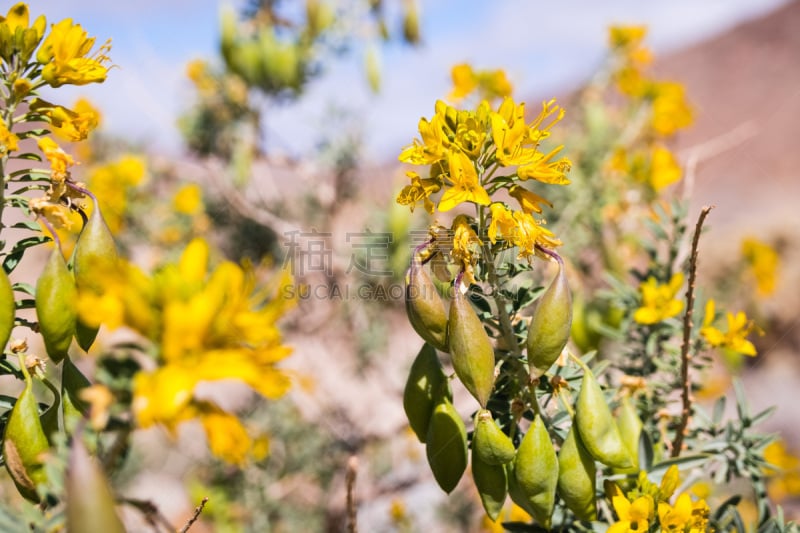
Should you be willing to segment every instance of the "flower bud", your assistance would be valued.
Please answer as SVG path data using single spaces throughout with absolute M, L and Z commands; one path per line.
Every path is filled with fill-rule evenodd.
M 74 335 L 77 316 L 76 310 L 77 292 L 73 277 L 68 268 L 59 248 L 55 247 L 51 253 L 43 271 L 36 284 L 35 303 L 40 332 L 43 338 L 47 354 L 57 364 L 66 356 Z
M 450 307 L 448 326 L 448 343 L 453 365 L 456 375 L 481 406 L 485 408 L 492 391 L 495 377 L 494 370 L 495 361 L 494 352 L 491 341 L 474 309 L 460 289 L 461 275 L 456 280 L 453 300 Z
M 545 373 L 558 358 L 569 339 L 572 319 L 572 301 L 570 291 L 564 271 L 563 264 L 559 259 L 558 264 L 558 273 L 547 289 L 537 301 L 528 331 L 527 344 L 528 359 L 530 368 L 531 378 L 536 379 Z
M 405 277 L 405 302 L 408 318 L 415 331 L 427 342 L 437 349 L 444 351 L 448 351 L 447 340 L 447 327 L 448 319 L 444 304 L 427 272 L 423 267 L 421 260 L 415 255 Z
M 522 507 L 530 512 L 536 521 L 546 529 L 550 529 L 551 517 L 555 502 L 555 496 L 558 479 L 558 460 L 547 430 L 541 418 L 537 415 L 533 423 L 521 441 L 514 464 L 514 472 L 519 493 L 527 504 Z
M 449 400 L 443 398 L 441 402 L 435 407 L 431 418 L 426 439 L 426 455 L 434 477 L 439 485 L 445 492 L 449 493 L 455 488 L 466 469 L 467 463 L 467 438 L 466 429 L 462 420 Z
M 558 453 L 559 474 L 558 479 L 558 493 L 564 501 L 566 505 L 580 520 L 591 521 L 596 520 L 596 498 L 595 489 L 596 465 L 593 458 L 585 448 L 581 441 L 574 423 Z
M 425 343 L 413 363 L 404 389 L 403 404 L 410 426 L 420 441 L 424 443 L 426 439 L 430 422 L 434 408 L 440 401 L 443 396 L 452 401 L 447 377 L 444 373 L 434 348 L 430 344 Z
M 581 389 L 579 393 L 575 408 L 575 423 L 579 432 L 581 441 L 592 456 L 601 463 L 616 468 L 629 468 L 633 466 L 628 452 L 600 387 L 592 372 L 586 368 L 582 381 Z

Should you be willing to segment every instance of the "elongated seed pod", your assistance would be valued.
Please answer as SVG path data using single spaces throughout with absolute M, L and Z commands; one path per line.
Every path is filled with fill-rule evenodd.
M 81 390 L 92 385 L 89 381 L 74 364 L 68 355 L 63 362 L 62 371 L 62 387 L 61 392 L 64 426 L 67 433 L 71 433 L 81 419 L 85 417 L 88 412 L 88 407 L 85 401 L 79 397 Z
M 434 477 L 439 485 L 445 492 L 449 493 L 455 488 L 466 469 L 467 463 L 467 439 L 466 430 L 463 421 L 448 399 L 443 399 L 440 403 L 436 405 L 430 422 L 426 439 L 426 455 Z
M 88 290 L 98 292 L 103 290 L 102 284 L 103 274 L 107 274 L 115 269 L 118 258 L 116 246 L 112 235 L 100 211 L 99 206 L 95 199 L 93 211 L 79 236 L 74 249 L 72 262 L 75 281 L 78 291 Z M 95 340 L 98 328 L 88 326 L 78 319 L 76 326 L 76 339 L 81 348 L 88 350 Z
M 43 271 L 36 284 L 35 299 L 36 312 L 40 330 L 48 356 L 57 364 L 66 356 L 75 332 L 77 316 L 77 291 L 73 277 L 68 268 L 60 249 L 56 246 L 51 253 Z
M 558 480 L 558 461 L 556 453 L 546 428 L 541 418 L 537 415 L 533 423 L 521 442 L 514 463 L 514 469 L 516 481 L 520 494 L 527 502 L 525 509 L 529 511 L 537 522 L 546 529 L 550 529 L 551 517 L 555 502 L 555 496 Z
M 639 469 L 639 445 L 640 437 L 643 426 L 642 422 L 631 401 L 630 397 L 626 395 L 622 397 L 620 407 L 617 416 L 617 424 L 622 440 L 626 447 L 631 458 L 632 466 L 628 469 L 621 469 L 616 473 L 623 473 L 628 474 L 637 473 Z
M 471 469 L 474 482 L 486 514 L 493 521 L 497 520 L 505 502 L 508 493 L 507 482 L 507 473 L 504 465 L 500 464 L 491 465 L 484 462 L 476 455 L 474 447 L 472 453 Z
M 582 381 L 581 387 L 575 407 L 575 423 L 580 434 L 581 441 L 592 456 L 600 462 L 614 468 L 629 468 L 633 466 L 627 449 L 623 441 L 599 384 L 591 371 L 586 368 Z
M 574 423 L 558 453 L 559 472 L 558 479 L 558 493 L 564 501 L 567 507 L 581 520 L 592 521 L 596 519 L 596 494 L 595 490 L 596 474 L 596 465 L 594 459 L 585 448 L 581 441 Z
M 448 331 L 449 350 L 456 375 L 466 388 L 476 399 L 482 408 L 485 408 L 492 391 L 495 377 L 494 372 L 495 358 L 491 341 L 474 309 L 460 289 L 461 274 L 456 281 L 453 300 L 450 307 Z
M 4 269 L 0 266 L 0 351 L 4 350 L 13 329 L 15 320 L 16 307 L 14 293 L 9 279 Z
M 18 397 L 9 417 L 3 440 L 3 451 L 6 467 L 20 494 L 27 499 L 34 502 L 40 501 L 35 487 L 46 480 L 46 475 L 42 461 L 42 455 L 50 448 L 40 420 L 31 377 L 23 363 L 21 367 L 25 381 L 25 387 Z
M 88 453 L 81 439 L 76 437 L 72 444 L 66 474 L 66 523 L 68 532 L 91 532 L 124 533 L 125 530 L 115 508 L 115 499 L 107 480 L 100 466 Z
M 572 300 L 562 261 L 559 257 L 557 275 L 536 303 L 535 308 L 528 331 L 527 342 L 527 349 L 531 378 L 538 378 L 546 372 L 558 358 L 568 341 L 570 335 L 572 319 Z
M 447 377 L 443 371 L 435 350 L 430 344 L 425 343 L 412 364 L 404 390 L 403 404 L 410 426 L 420 441 L 424 443 L 427 437 L 428 429 L 434 408 L 443 395 L 452 402 Z
M 442 299 L 438 293 L 432 280 L 422 264 L 419 254 L 415 253 L 405 277 L 405 304 L 409 321 L 417 333 L 427 342 L 439 350 L 447 351 L 447 313 Z
M 500 428 L 493 419 L 491 414 L 488 410 L 482 409 L 477 413 L 471 446 L 473 451 L 473 458 L 477 456 L 480 460 L 488 465 L 500 465 L 505 464 L 513 460 L 516 451 L 512 441 Z

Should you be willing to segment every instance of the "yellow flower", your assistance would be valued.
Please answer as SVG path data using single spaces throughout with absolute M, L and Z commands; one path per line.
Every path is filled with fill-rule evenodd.
M 540 204 L 545 204 L 552 208 L 554 206 L 549 201 L 526 189 L 518 185 L 513 185 L 509 190 L 509 194 L 518 201 L 523 212 L 530 214 L 534 212 L 539 213 L 543 213 Z
M 411 184 L 404 187 L 397 197 L 396 202 L 401 205 L 408 205 L 412 212 L 419 201 L 423 201 L 424 209 L 431 214 L 434 212 L 434 203 L 430 200 L 430 196 L 440 190 L 442 185 L 441 181 L 433 178 L 427 179 L 423 179 L 415 172 L 408 171 L 406 174 L 411 180 Z
M 6 154 L 18 150 L 18 144 L 19 140 L 18 136 L 9 130 L 4 122 L 0 121 L 0 153 Z
M 451 77 L 453 84 L 453 88 L 449 96 L 450 100 L 455 102 L 461 100 L 475 90 L 478 85 L 478 79 L 469 63 L 455 65 L 451 71 Z
M 684 86 L 679 83 L 668 81 L 652 82 L 647 92 L 652 95 L 652 109 L 651 126 L 658 134 L 668 136 L 673 134 L 678 130 L 691 125 L 693 121 L 693 112 L 686 99 Z
M 609 27 L 609 46 L 613 49 L 625 49 L 633 47 L 638 47 L 644 39 L 647 33 L 647 27 L 642 25 L 614 25 Z
M 728 328 L 725 333 L 711 325 L 715 318 L 715 301 L 710 298 L 706 305 L 704 321 L 700 333 L 707 342 L 713 347 L 718 347 L 749 356 L 756 356 L 757 352 L 754 345 L 746 338 L 753 330 L 760 331 L 752 320 L 748 320 L 744 312 L 739 312 L 735 314 L 727 311 L 726 315 Z
M 774 293 L 777 283 L 778 272 L 780 265 L 780 258 L 776 250 L 769 245 L 753 237 L 749 237 L 743 240 L 741 248 L 744 258 L 751 271 L 756 283 L 756 289 L 759 296 L 765 297 Z
M 654 324 L 675 316 L 681 313 L 683 309 L 683 301 L 675 298 L 683 283 L 683 273 L 675 273 L 667 284 L 659 284 L 654 277 L 650 277 L 639 286 L 642 299 L 642 306 L 637 309 L 634 314 L 634 320 L 641 324 Z
M 186 74 L 200 92 L 207 93 L 213 91 L 218 87 L 213 77 L 211 76 L 207 62 L 201 59 L 196 59 L 189 62 L 186 67 Z
M 673 154 L 665 147 L 661 145 L 655 145 L 651 152 L 651 163 L 649 183 L 657 193 L 667 186 L 680 180 L 682 175 L 682 171 Z
M 421 117 L 418 127 L 422 140 L 414 139 L 413 143 L 402 151 L 399 157 L 400 161 L 416 165 L 429 165 L 434 163 L 445 157 L 449 149 L 451 143 L 444 133 L 444 118 L 437 114 L 429 121 Z
M 519 248 L 518 258 L 529 258 L 536 253 L 536 244 L 548 248 L 552 248 L 561 244 L 550 231 L 539 224 L 530 214 L 520 211 L 510 211 L 503 203 L 496 202 L 491 205 L 491 220 L 487 234 L 493 244 L 501 237 Z
M 0 50 L 3 58 L 9 66 L 16 60 L 21 66 L 27 64 L 32 53 L 41 40 L 46 26 L 45 16 L 38 17 L 29 28 L 30 18 L 28 6 L 23 2 L 19 2 L 10 8 L 5 17 L 0 16 L 0 39 L 2 43 Z
M 791 497 L 796 497 L 800 495 L 800 458 L 790 453 L 783 440 L 776 440 L 766 447 L 764 451 L 764 458 L 772 466 L 764 470 L 768 477 L 768 491 L 770 496 L 774 501 L 779 502 Z
M 529 163 L 536 153 L 530 145 L 529 128 L 525 122 L 524 103 L 516 105 L 512 98 L 506 98 L 502 103 L 497 112 L 492 112 L 490 116 L 493 139 L 496 147 L 496 159 L 503 166 L 513 166 Z
M 110 230 L 115 234 L 119 233 L 123 227 L 128 208 L 128 201 L 132 189 L 144 181 L 147 173 L 144 159 L 134 155 L 123 155 L 119 159 L 93 169 L 88 180 L 90 189 L 94 192 L 97 197 Z
M 474 267 L 480 254 L 482 242 L 469 224 L 469 218 L 464 215 L 459 215 L 454 220 L 452 226 L 452 245 L 450 253 L 452 258 L 455 262 L 460 264 L 461 269 L 465 274 L 465 283 L 475 283 L 474 272 Z
M 100 117 L 98 112 L 85 100 L 79 101 L 79 106 L 74 111 L 59 105 L 52 104 L 37 98 L 30 105 L 31 110 L 42 114 L 48 119 L 54 133 L 63 139 L 74 142 L 86 139 L 91 131 L 97 127 Z
M 202 195 L 202 190 L 198 184 L 185 184 L 178 190 L 173 198 L 173 208 L 179 213 L 187 215 L 193 215 L 199 213 L 203 206 Z
M 572 163 L 568 158 L 564 157 L 554 161 L 550 161 L 555 155 L 563 149 L 563 146 L 558 146 L 547 154 L 536 153 L 531 159 L 529 163 L 522 166 L 518 169 L 518 176 L 523 180 L 534 179 L 544 183 L 562 185 L 566 185 L 570 183 L 565 174 L 570 171 Z
M 659 524 L 662 532 L 675 532 L 702 533 L 706 531 L 707 527 L 707 520 L 709 513 L 709 509 L 705 501 L 692 502 L 689 494 L 685 493 L 679 496 L 673 506 L 666 502 L 660 502 L 658 505 Z
M 84 85 L 89 83 L 105 81 L 108 69 L 106 65 L 111 59 L 106 55 L 110 49 L 110 40 L 105 42 L 93 55 L 89 56 L 96 40 L 94 37 L 88 37 L 88 33 L 78 24 L 73 24 L 72 19 L 67 18 L 51 26 L 50 34 L 44 39 L 36 57 L 37 61 L 43 65 L 42 78 L 53 87 L 58 87 L 65 84 Z
M 649 495 L 644 495 L 637 498 L 632 502 L 628 500 L 617 485 L 613 483 L 609 483 L 607 487 L 612 504 L 619 520 L 608 528 L 607 533 L 619 533 L 636 532 L 640 533 L 648 530 L 650 523 L 654 517 L 654 505 L 653 498 Z
M 468 156 L 462 152 L 449 152 L 447 159 L 449 167 L 448 179 L 452 182 L 452 186 L 445 191 L 439 203 L 438 209 L 443 212 L 452 209 L 463 202 L 472 202 L 479 205 L 489 205 L 491 200 L 487 192 L 480 184 L 475 166 Z
M 51 181 L 57 186 L 62 184 L 67 177 L 69 172 L 69 167 L 77 164 L 72 157 L 61 149 L 55 141 L 48 137 L 43 137 L 38 140 L 38 146 L 51 165 Z

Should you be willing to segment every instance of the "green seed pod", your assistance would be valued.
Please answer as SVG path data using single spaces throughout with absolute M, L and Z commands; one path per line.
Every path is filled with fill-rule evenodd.
M 514 471 L 518 488 L 520 494 L 528 503 L 523 508 L 527 510 L 542 527 L 549 529 L 555 501 L 555 496 L 558 480 L 558 459 L 546 428 L 541 417 L 537 416 L 529 430 L 523 438 L 518 449 L 514 465 Z
M 558 478 L 558 492 L 568 508 L 581 520 L 592 521 L 596 519 L 596 495 L 595 491 L 596 471 L 596 465 L 594 459 L 584 447 L 574 424 L 573 424 L 558 454 L 559 473 Z
M 632 461 L 633 466 L 628 469 L 621 469 L 617 473 L 633 474 L 638 472 L 639 468 L 639 442 L 643 424 L 630 400 L 628 395 L 622 397 L 620 408 L 617 414 L 617 424 L 622 440 L 628 451 Z
M 591 455 L 600 462 L 614 468 L 629 468 L 633 466 L 627 449 L 622 439 L 616 424 L 599 385 L 591 371 L 586 368 L 582 381 L 581 389 L 575 407 L 575 422 L 582 442 Z
M 455 283 L 454 295 L 449 314 L 448 343 L 454 369 L 457 376 L 467 389 L 476 399 L 482 408 L 485 408 L 492 391 L 495 379 L 494 368 L 495 363 L 494 352 L 491 341 L 483 326 L 477 314 L 460 289 L 460 276 Z
M 444 395 L 447 399 L 452 401 L 447 378 L 443 371 L 435 350 L 430 344 L 425 343 L 413 363 L 405 386 L 403 398 L 403 406 L 410 425 L 420 442 L 425 442 L 434 407 L 440 402 L 440 398 Z
M 463 421 L 448 399 L 443 400 L 435 407 L 430 422 L 426 439 L 426 455 L 433 474 L 438 484 L 445 492 L 449 493 L 455 488 L 466 469 L 467 463 L 467 436 Z
M 479 460 L 489 465 L 500 465 L 505 464 L 513 460 L 516 451 L 512 441 L 500 428 L 493 419 L 491 414 L 488 410 L 482 409 L 478 411 L 476 419 L 475 428 L 472 441 L 473 459 L 477 456 Z
M 416 253 L 406 274 L 405 279 L 405 302 L 408 318 L 415 331 L 426 341 L 439 350 L 447 351 L 447 325 L 448 319 L 444 304 L 427 272 L 423 266 Z
M 66 477 L 66 528 L 68 532 L 91 532 L 124 533 L 125 529 L 115 509 L 115 498 L 103 472 L 100 466 L 88 453 L 80 437 L 74 439 L 68 463 Z
M 34 502 L 41 501 L 35 487 L 46 480 L 46 475 L 41 456 L 50 448 L 39 417 L 37 401 L 33 391 L 33 385 L 31 377 L 23 363 L 21 367 L 25 380 L 25 387 L 17 399 L 8 420 L 3 440 L 3 453 L 6 467 L 20 494 L 27 499 Z
M 102 293 L 102 283 L 103 275 L 111 273 L 115 269 L 118 256 L 113 237 L 100 211 L 99 206 L 95 200 L 93 212 L 79 235 L 74 251 L 72 260 L 75 283 L 78 291 L 88 290 Z M 76 324 L 76 339 L 81 348 L 88 351 L 96 337 L 98 328 L 86 326 L 79 318 Z
M 504 465 L 500 464 L 491 465 L 484 462 L 478 457 L 473 447 L 471 469 L 474 482 L 484 508 L 487 514 L 492 521 L 497 520 L 505 502 L 508 493 L 507 480 L 507 473 Z
M 50 255 L 45 267 L 36 284 L 35 303 L 40 332 L 43 338 L 47 354 L 57 364 L 66 356 L 73 337 L 75 333 L 77 314 L 76 310 L 77 292 L 73 277 L 68 268 L 59 248 L 55 247 Z
M 14 293 L 9 279 L 4 269 L 0 266 L 0 351 L 4 350 L 9 339 L 14 326 L 16 307 Z
M 558 265 L 558 273 L 547 289 L 537 301 L 528 331 L 527 344 L 527 349 L 531 378 L 538 378 L 548 370 L 558 358 L 569 339 L 572 319 L 572 300 L 563 265 L 560 259 Z

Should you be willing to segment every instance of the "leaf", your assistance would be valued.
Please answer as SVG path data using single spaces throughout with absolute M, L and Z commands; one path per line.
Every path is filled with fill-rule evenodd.
M 22 229 L 26 229 L 37 232 L 41 232 L 41 227 L 38 222 L 28 220 L 24 221 L 17 222 L 9 227 L 11 228 Z
M 641 470 L 648 471 L 652 468 L 654 457 L 654 452 L 652 442 L 648 433 L 646 430 L 641 430 L 638 447 L 639 469 Z
M 718 425 L 721 423 L 725 408 L 726 404 L 726 397 L 722 395 L 715 403 L 713 410 L 712 420 L 714 425 Z
M 685 468 L 691 468 L 703 465 L 712 457 L 710 454 L 693 454 L 672 458 L 671 458 L 653 465 L 649 472 L 652 473 L 659 473 L 667 470 L 670 466 L 675 465 Z
M 3 266 L 8 274 L 12 272 L 17 266 L 28 248 L 42 244 L 51 240 L 50 237 L 42 235 L 37 235 L 20 239 L 6 256 L 3 261 Z
M 756 425 L 768 418 L 777 410 L 777 406 L 772 406 L 759 413 L 755 415 L 752 419 L 751 424 Z

